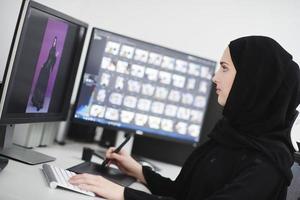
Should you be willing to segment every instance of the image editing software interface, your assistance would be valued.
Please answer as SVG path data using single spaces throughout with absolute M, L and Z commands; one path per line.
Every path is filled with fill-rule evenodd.
M 15 37 L 7 64 L 5 75 L 5 81 L 2 86 L 1 109 L 0 154 L 30 164 L 36 164 L 52 160 L 53 158 L 17 146 L 12 144 L 13 132 L 13 125 L 19 123 L 27 123 L 53 121 L 58 121 L 66 119 L 70 104 L 70 100 L 77 71 L 86 32 L 88 25 L 71 17 L 33 1 L 23 1 L 22 7 Z
M 75 120 L 95 123 L 106 126 L 112 126 L 116 128 L 145 133 L 154 136 L 194 143 L 199 141 L 200 133 L 212 85 L 211 81 L 216 65 L 215 61 L 210 60 L 190 55 L 163 47 L 106 31 L 94 28 L 92 35 L 79 90 L 77 98 L 74 116 Z

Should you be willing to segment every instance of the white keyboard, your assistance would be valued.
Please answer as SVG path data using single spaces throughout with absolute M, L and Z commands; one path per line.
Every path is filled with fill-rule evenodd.
M 95 197 L 95 193 L 83 190 L 78 187 L 71 184 L 68 181 L 71 176 L 76 175 L 75 173 L 67 170 L 56 167 L 51 165 L 45 164 L 43 164 L 43 171 L 46 177 L 50 187 L 51 188 L 61 187 L 67 189 L 80 193 Z

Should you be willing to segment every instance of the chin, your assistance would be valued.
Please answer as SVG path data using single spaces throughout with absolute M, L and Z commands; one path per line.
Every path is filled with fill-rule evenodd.
M 225 104 L 225 102 L 219 95 L 218 99 L 218 103 L 222 106 L 226 105 Z

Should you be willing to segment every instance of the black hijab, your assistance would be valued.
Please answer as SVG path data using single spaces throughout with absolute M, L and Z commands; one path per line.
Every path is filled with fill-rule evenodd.
M 299 66 L 292 60 L 292 56 L 274 40 L 270 38 L 261 36 L 250 36 L 237 39 L 230 42 L 229 47 L 232 60 L 237 72 L 230 92 L 223 111 L 223 118 L 218 122 L 210 135 L 211 138 L 219 143 L 232 147 L 237 147 L 248 148 L 261 153 L 281 171 L 289 184 L 292 178 L 292 174 L 290 168 L 293 163 L 293 147 L 290 138 L 290 132 L 294 121 L 297 115 L 296 109 L 300 101 L 300 77 Z

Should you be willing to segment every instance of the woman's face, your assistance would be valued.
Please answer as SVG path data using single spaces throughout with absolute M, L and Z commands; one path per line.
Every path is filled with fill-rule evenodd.
M 232 61 L 230 53 L 229 48 L 227 47 L 224 52 L 222 57 L 221 58 L 220 62 L 220 66 L 213 78 L 213 81 L 216 85 L 216 92 L 218 96 L 218 102 L 221 106 L 225 106 L 226 102 L 232 86 L 236 74 L 236 70 Z

